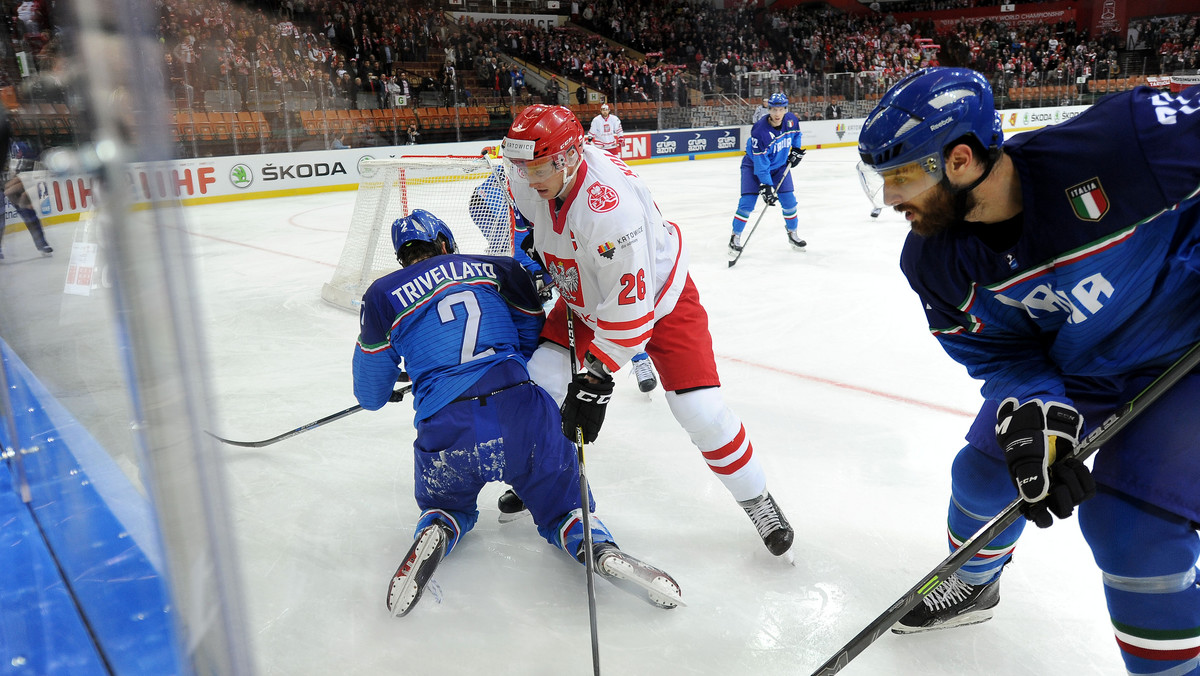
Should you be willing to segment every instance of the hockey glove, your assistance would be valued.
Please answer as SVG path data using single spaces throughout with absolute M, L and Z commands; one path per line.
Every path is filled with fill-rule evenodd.
M 806 153 L 805 149 L 793 147 L 791 149 L 787 160 L 790 167 L 796 167 L 802 160 Z
M 1056 402 L 1044 403 L 1036 398 L 1020 406 L 1016 398 L 1008 398 L 1002 402 L 997 414 L 996 437 L 1004 452 L 1010 475 L 1023 501 L 1022 513 L 1042 529 L 1053 524 L 1051 512 L 1060 519 L 1068 518 L 1073 512 L 1074 507 L 1095 494 L 1095 484 L 1088 469 L 1082 462 L 1070 457 L 1081 433 L 1082 419 L 1079 413 L 1069 405 Z
M 763 183 L 760 187 L 760 191 L 764 204 L 768 206 L 772 206 L 778 202 L 778 197 L 772 185 Z
M 611 376 L 606 375 L 605 379 L 596 382 L 597 377 L 586 371 L 575 375 L 568 388 L 565 400 L 561 408 L 562 428 L 565 435 L 572 440 L 576 440 L 577 427 L 582 433 L 582 440 L 586 443 L 593 443 L 597 437 L 605 417 L 606 407 L 614 390 L 614 382 Z

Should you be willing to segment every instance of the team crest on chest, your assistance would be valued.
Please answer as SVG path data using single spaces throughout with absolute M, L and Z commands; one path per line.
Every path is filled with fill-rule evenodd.
M 1082 220 L 1093 221 L 1098 221 L 1108 212 L 1110 204 L 1106 194 L 1100 183 L 1098 177 L 1094 177 L 1084 182 L 1068 188 L 1066 192 L 1076 216 Z
M 553 278 L 560 294 L 566 302 L 579 307 L 584 305 L 581 290 L 579 269 L 576 261 L 572 259 L 560 259 L 549 252 L 543 255 L 547 270 Z
M 610 211 L 617 207 L 619 203 L 619 198 L 616 190 L 606 185 L 600 183 L 596 183 L 587 188 L 588 204 L 589 208 L 598 213 L 602 213 Z

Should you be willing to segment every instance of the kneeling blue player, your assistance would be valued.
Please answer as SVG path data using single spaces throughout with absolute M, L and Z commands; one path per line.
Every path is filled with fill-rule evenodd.
M 582 562 L 584 535 L 577 455 L 571 442 L 562 433 L 558 408 L 548 394 L 530 380 L 525 363 L 536 346 L 544 316 L 532 279 L 516 260 L 508 257 L 458 255 L 452 232 L 440 219 L 426 211 L 417 210 L 392 224 L 392 240 L 402 268 L 375 281 L 363 296 L 359 338 L 353 360 L 354 393 L 361 406 L 373 411 L 400 397 L 393 392 L 402 359 L 413 385 L 415 416 L 415 498 L 421 512 L 412 546 L 388 585 L 387 606 L 394 616 L 406 615 L 420 598 L 436 567 L 478 520 L 477 497 L 482 487 L 490 481 L 504 481 L 519 490 L 543 538 Z M 596 570 L 619 587 L 635 593 L 657 607 L 669 609 L 681 604 L 679 586 L 668 574 L 621 551 L 600 519 L 590 518 Z

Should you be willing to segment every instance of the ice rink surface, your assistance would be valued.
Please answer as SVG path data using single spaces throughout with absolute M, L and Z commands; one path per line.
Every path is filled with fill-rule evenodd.
M 679 223 L 691 253 L 691 272 L 707 308 L 727 403 L 744 421 L 773 493 L 796 530 L 795 567 L 768 555 L 753 527 L 673 420 L 660 390 L 644 396 L 624 368 L 599 441 L 587 448 L 587 467 L 600 514 L 624 549 L 674 575 L 689 607 L 663 612 L 597 579 L 601 667 L 607 675 L 711 674 L 765 676 L 810 673 L 946 557 L 945 519 L 951 461 L 981 400 L 978 385 L 938 347 L 897 264 L 907 224 L 892 212 L 873 220 L 855 175 L 855 149 L 813 150 L 793 173 L 807 253 L 789 250 L 778 206 L 769 209 L 736 267 L 727 267 L 726 246 L 738 193 L 738 158 L 637 166 L 667 218 Z M 263 449 L 225 448 L 253 642 L 261 673 L 280 676 L 416 674 L 559 675 L 592 673 L 584 569 L 541 539 L 528 519 L 500 526 L 494 501 L 504 487 L 490 484 L 480 497 L 480 520 L 435 575 L 445 596 L 440 604 L 427 594 L 408 617 L 393 620 L 384 606 L 387 583 L 409 546 L 418 513 L 412 495 L 412 408 L 408 402 L 354 415 Z M 319 292 L 334 270 L 347 230 L 355 193 L 339 193 L 187 208 L 205 324 L 219 435 L 244 441 L 268 438 L 353 405 L 350 364 L 358 327 L 355 315 L 323 303 Z M 1114 676 L 1124 673 L 1106 614 L 1099 575 L 1073 518 L 1044 532 L 1029 527 L 1005 576 L 995 619 L 981 625 L 908 637 L 885 634 L 842 672 L 854 675 Z

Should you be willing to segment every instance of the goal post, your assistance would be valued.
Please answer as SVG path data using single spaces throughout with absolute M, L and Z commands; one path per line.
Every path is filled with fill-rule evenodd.
M 424 209 L 444 221 L 453 233 L 460 253 L 512 256 L 513 250 L 513 227 L 511 204 L 503 177 L 503 168 L 483 156 L 405 156 L 396 158 L 363 160 L 360 165 L 360 181 L 348 232 L 333 278 L 322 287 L 322 298 L 333 305 L 358 312 L 363 294 L 374 280 L 399 268 L 391 240 L 391 223 L 417 209 Z

